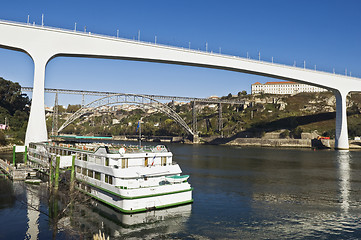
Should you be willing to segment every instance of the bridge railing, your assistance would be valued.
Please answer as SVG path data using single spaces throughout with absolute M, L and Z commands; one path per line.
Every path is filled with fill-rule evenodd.
M 148 42 L 139 40 L 129 39 L 122 37 L 113 36 L 83 31 L 78 31 L 75 29 L 71 30 L 71 29 L 60 28 L 48 26 L 29 23 L 25 23 L 0 19 L 0 22 L 11 24 L 20 25 L 37 28 L 38 29 L 43 29 L 63 32 L 86 36 L 97 37 L 106 39 L 123 41 L 127 42 L 136 43 L 144 45 L 162 47 L 160 48 L 176 49 L 184 52 L 188 52 L 200 54 L 205 54 L 225 58 L 230 59 L 234 59 L 236 58 L 241 59 L 244 61 L 248 61 L 254 63 L 261 63 L 273 66 L 281 67 L 289 69 L 294 69 L 307 71 L 312 72 L 317 72 L 325 74 L 328 74 L 332 76 L 336 75 L 360 80 L 360 79 L 354 76 L 350 76 L 333 72 L 321 71 L 316 69 L 312 69 L 305 67 L 300 67 L 292 65 L 283 64 L 277 63 L 273 61 L 272 62 L 266 61 L 259 59 L 252 59 L 249 57 L 243 57 L 232 55 L 227 55 L 227 54 L 198 50 L 194 49 L 168 45 L 163 44 L 159 43 Z
M 137 95 L 145 96 L 147 97 L 162 100 L 168 100 L 189 101 L 193 101 L 201 103 L 205 103 L 216 104 L 220 103 L 229 104 L 245 104 L 245 101 L 227 100 L 221 99 L 199 98 L 193 97 L 171 96 L 158 95 L 140 94 L 134 94 Z M 129 93 L 123 93 L 92 91 L 80 90 L 58 89 L 44 88 L 45 92 L 53 93 L 74 94 L 82 95 L 82 94 L 86 95 L 101 96 L 120 95 L 119 94 L 129 95 Z M 33 87 L 21 87 L 21 91 L 26 92 L 33 91 Z

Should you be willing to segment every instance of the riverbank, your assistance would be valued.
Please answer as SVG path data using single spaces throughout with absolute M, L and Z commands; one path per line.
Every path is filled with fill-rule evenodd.
M 13 148 L 13 145 L 7 145 L 5 146 L 0 146 L 0 151 L 1 153 L 12 152 Z
M 255 138 L 202 138 L 203 144 L 220 145 L 240 146 L 269 147 L 274 147 L 279 148 L 277 147 L 290 148 L 316 148 L 333 149 L 335 145 L 335 140 L 331 139 L 290 139 L 292 138 L 284 139 L 277 139 Z M 361 149 L 361 141 L 349 140 L 350 149 Z

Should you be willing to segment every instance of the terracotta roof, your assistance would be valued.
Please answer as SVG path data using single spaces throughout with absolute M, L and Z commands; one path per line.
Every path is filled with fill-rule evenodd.
M 261 85 L 261 83 L 257 82 L 255 83 L 251 85 Z
M 267 85 L 282 84 L 296 84 L 296 82 L 286 81 L 288 82 L 283 81 L 281 82 L 268 82 L 264 83 Z

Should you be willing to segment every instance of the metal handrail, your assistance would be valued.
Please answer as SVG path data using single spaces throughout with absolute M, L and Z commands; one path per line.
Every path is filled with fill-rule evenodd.
M 185 52 L 189 52 L 214 56 L 230 59 L 238 58 L 244 61 L 255 63 L 261 63 L 273 66 L 281 67 L 289 69 L 294 69 L 306 71 L 311 72 L 316 72 L 330 75 L 335 77 L 335 75 L 354 79 L 361 80 L 361 79 L 354 76 L 350 76 L 337 73 L 329 72 L 325 71 L 321 71 L 304 67 L 300 67 L 283 64 L 261 60 L 256 60 L 249 58 L 239 57 L 241 56 L 229 55 L 220 53 L 216 53 L 205 51 L 168 45 L 143 41 L 139 40 L 133 40 L 125 38 L 106 35 L 89 32 L 84 32 L 73 30 L 53 27 L 41 25 L 27 24 L 20 22 L 13 21 L 0 19 L 0 24 L 3 23 L 21 25 L 26 27 L 30 27 L 40 29 L 50 30 L 57 31 L 62 31 L 62 32 L 91 37 L 96 37 L 103 38 L 111 40 L 125 41 L 126 42 L 139 44 L 143 45 L 160 47 L 174 50 L 174 49 Z

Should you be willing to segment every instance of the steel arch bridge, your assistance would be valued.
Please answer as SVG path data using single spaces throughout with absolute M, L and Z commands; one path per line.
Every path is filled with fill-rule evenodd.
M 197 135 L 196 134 L 177 113 L 172 109 L 166 105 L 148 96 L 136 94 L 115 94 L 113 95 L 107 96 L 96 100 L 82 107 L 77 111 L 58 129 L 58 133 L 60 132 L 70 124 L 85 114 L 90 112 L 97 108 L 104 106 L 109 105 L 120 103 L 124 103 L 142 105 L 147 108 L 152 108 L 164 113 L 168 116 L 175 120 L 180 126 L 184 128 L 186 132 L 193 136 Z

